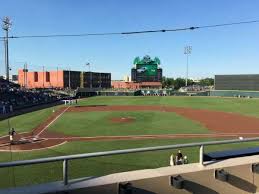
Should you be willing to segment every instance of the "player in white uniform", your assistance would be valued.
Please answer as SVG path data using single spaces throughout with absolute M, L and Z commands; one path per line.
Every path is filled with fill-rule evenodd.
M 13 144 L 14 142 L 14 136 L 16 133 L 16 131 L 14 129 L 13 127 L 9 133 L 10 143 Z

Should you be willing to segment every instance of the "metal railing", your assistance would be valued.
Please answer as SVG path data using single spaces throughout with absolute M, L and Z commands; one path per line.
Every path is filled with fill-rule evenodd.
M 79 154 L 64 156 L 51 157 L 47 158 L 34 159 L 30 160 L 16 161 L 0 163 L 0 168 L 2 168 L 20 166 L 36 164 L 45 163 L 55 162 L 59 161 L 63 161 L 63 181 L 64 185 L 68 185 L 68 162 L 69 160 L 80 159 L 97 157 L 104 156 L 118 155 L 123 154 L 136 153 L 152 151 L 158 151 L 172 149 L 180 148 L 195 147 L 199 147 L 199 162 L 202 166 L 204 164 L 203 163 L 204 146 L 213 145 L 218 145 L 236 143 L 241 143 L 248 142 L 259 141 L 259 137 L 255 138 L 239 139 L 226 140 L 218 141 L 203 142 L 193 143 L 181 144 L 173 145 L 159 146 L 153 147 L 139 148 L 131 149 L 119 150 L 100 152 L 93 153 Z

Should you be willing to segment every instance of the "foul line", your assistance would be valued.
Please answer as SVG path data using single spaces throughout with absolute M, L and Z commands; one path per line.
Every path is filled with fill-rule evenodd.
M 62 112 L 54 119 L 40 131 L 36 136 L 38 136 L 42 133 L 52 124 L 62 115 L 71 107 L 69 106 Z
M 174 138 L 178 138 L 178 137 L 183 138 L 187 138 L 206 137 L 238 137 L 238 134 L 231 134 L 225 133 L 227 134 L 163 134 L 145 135 L 139 135 L 113 136 L 100 136 L 76 137 L 48 137 L 45 139 L 54 140 L 62 140 L 60 139 L 69 140 L 101 140 L 112 139 L 116 139 L 120 140 L 120 138 L 127 139 L 144 138 L 169 138 L 169 139 Z
M 33 149 L 35 148 L 33 148 L 29 150 L 30 149 L 26 150 L 13 150 L 9 151 L 11 150 L 0 149 L 0 152 L 26 152 L 37 151 L 45 149 L 55 148 L 55 147 L 63 145 L 68 142 L 66 141 L 63 142 L 55 145 L 54 145 L 46 147 L 38 148 Z

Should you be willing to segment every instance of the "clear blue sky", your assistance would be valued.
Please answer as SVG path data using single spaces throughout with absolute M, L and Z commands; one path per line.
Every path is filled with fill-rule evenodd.
M 54 69 L 58 66 L 62 68 L 69 68 L 79 70 L 86 70 L 84 64 L 89 61 L 92 65 L 92 71 L 112 72 L 112 79 L 120 79 L 125 75 L 130 75 L 130 70 L 134 57 L 148 54 L 152 57 L 160 57 L 165 76 L 174 77 L 184 77 L 186 69 L 186 59 L 183 53 L 184 45 L 192 45 L 193 51 L 190 60 L 190 77 L 201 77 L 212 76 L 216 74 L 255 73 L 259 73 L 259 24 L 246 25 L 181 32 L 153 34 L 125 36 L 90 37 L 70 38 L 20 39 L 10 41 L 10 59 L 13 73 L 27 61 L 30 70 L 40 70 L 43 65 L 49 70 Z M 259 19 L 259 0 L 243 0 L 165 0 L 43 0 L 39 1 L 31 0 L 0 0 L 0 17 L 10 16 L 13 23 L 10 35 L 67 34 L 130 31 L 194 26 Z M 0 74 L 4 73 L 3 52 L 3 46 L 0 46 Z

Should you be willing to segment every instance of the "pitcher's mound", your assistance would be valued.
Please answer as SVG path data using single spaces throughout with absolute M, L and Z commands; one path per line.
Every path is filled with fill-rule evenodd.
M 135 118 L 131 117 L 114 117 L 116 118 L 112 118 L 111 121 L 114 123 L 125 123 L 134 122 L 135 120 Z

